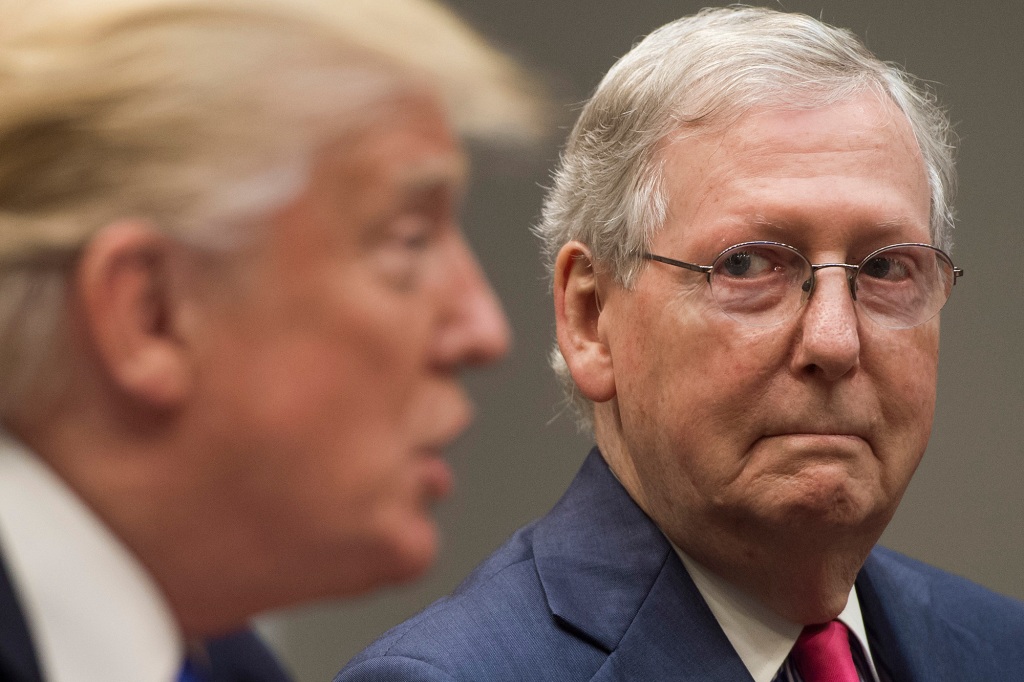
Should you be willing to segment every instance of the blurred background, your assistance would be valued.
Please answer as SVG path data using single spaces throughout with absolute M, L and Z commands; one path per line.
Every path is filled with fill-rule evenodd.
M 943 313 L 938 409 L 929 450 L 882 542 L 892 548 L 970 578 L 1002 593 L 1024 597 L 1024 259 L 1024 2 L 1008 0 L 969 3 L 958 0 L 786 0 L 769 6 L 809 14 L 856 32 L 876 54 L 933 83 L 960 136 L 958 215 L 954 261 L 967 271 Z M 479 410 L 476 423 L 451 452 L 458 483 L 456 494 L 438 511 L 445 537 L 438 565 L 422 582 L 356 601 L 272 615 L 259 625 L 300 682 L 327 681 L 353 655 L 387 629 L 449 591 L 516 528 L 546 512 L 564 490 L 590 447 L 590 440 L 578 434 L 545 360 L 553 337 L 553 317 L 547 280 L 530 227 L 538 217 L 542 194 L 561 143 L 580 106 L 608 68 L 641 37 L 663 23 L 706 6 L 689 0 L 515 0 L 449 0 L 449 4 L 494 41 L 515 55 L 549 84 L 556 101 L 556 129 L 548 141 L 527 156 L 483 151 L 475 155 L 475 177 L 464 213 L 465 228 L 505 306 L 515 334 L 515 347 L 501 367 L 467 377 Z

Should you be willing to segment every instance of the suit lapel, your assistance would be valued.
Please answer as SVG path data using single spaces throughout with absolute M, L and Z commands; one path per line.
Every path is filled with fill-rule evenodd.
M 594 681 L 658 680 L 736 682 L 751 681 L 749 674 L 675 554 L 671 553 L 634 621 L 626 632 L 619 646 L 595 677 Z
M 535 561 L 551 612 L 567 629 L 607 651 L 610 657 L 594 678 L 595 682 L 615 680 L 692 680 L 734 682 L 751 678 L 664 536 L 621 487 L 595 447 L 562 500 L 534 533 Z
M 41 682 L 41 676 L 29 633 L 2 558 L 0 558 L 0 679 L 12 682 Z

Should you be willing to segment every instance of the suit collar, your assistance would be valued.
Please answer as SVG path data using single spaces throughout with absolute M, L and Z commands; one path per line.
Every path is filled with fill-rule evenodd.
M 34 650 L 26 624 L 2 559 L 0 557 L 0 678 L 17 682 L 41 682 L 41 676 Z
M 613 475 L 598 450 L 594 447 L 562 499 L 536 531 L 534 541 L 536 564 L 551 611 L 568 625 L 610 652 L 617 646 L 671 554 L 670 546 L 662 534 L 628 495 Z
M 664 536 L 621 486 L 595 447 L 563 498 L 534 532 L 535 564 L 552 613 L 569 629 L 612 654 L 594 680 L 629 679 L 683 679 L 681 671 L 693 672 L 693 679 L 733 681 L 751 678 Z

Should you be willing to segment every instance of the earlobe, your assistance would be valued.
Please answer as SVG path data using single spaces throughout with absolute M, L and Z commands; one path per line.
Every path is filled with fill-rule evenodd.
M 103 375 L 123 394 L 154 409 L 173 409 L 183 401 L 189 389 L 190 375 L 187 350 L 178 337 L 173 323 L 179 303 L 170 276 L 173 254 L 172 242 L 143 221 L 121 221 L 107 226 L 95 235 L 84 248 L 75 276 L 76 300 L 80 307 L 83 330 L 91 341 Z
M 604 313 L 592 258 L 588 247 L 580 242 L 572 241 L 563 246 L 556 259 L 554 278 L 554 296 L 558 345 L 572 376 L 580 391 L 585 397 L 595 402 L 603 402 L 615 397 L 615 384 L 610 350 L 600 328 L 600 317 Z

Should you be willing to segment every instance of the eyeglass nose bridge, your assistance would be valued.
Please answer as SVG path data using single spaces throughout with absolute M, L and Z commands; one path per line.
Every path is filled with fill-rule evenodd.
M 808 279 L 802 283 L 801 289 L 804 294 L 803 301 L 805 303 L 809 300 L 814 291 L 816 280 L 815 275 L 817 271 L 826 268 L 835 267 L 844 269 L 847 276 L 847 281 L 853 300 L 857 301 L 857 294 L 856 277 L 861 266 L 845 263 L 823 263 L 821 264 L 809 264 L 810 268 L 810 275 Z

